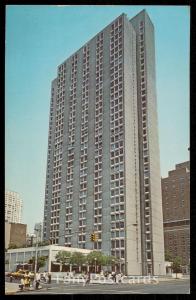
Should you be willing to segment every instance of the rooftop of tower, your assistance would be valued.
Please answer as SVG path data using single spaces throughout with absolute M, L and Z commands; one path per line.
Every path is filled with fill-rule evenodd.
M 77 50 L 74 52 L 60 64 L 59 63 L 58 68 L 62 65 L 69 59 L 82 49 L 82 48 L 93 40 L 103 31 L 113 23 L 119 18 L 122 16 L 128 17 L 127 16 L 125 13 L 123 13 L 121 14 L 112 21 L 101 30 L 97 33 L 89 40 L 85 43 Z
M 152 25 L 154 29 L 154 26 L 148 14 L 145 9 L 142 10 L 140 12 L 130 19 L 128 18 L 127 14 L 123 13 L 121 14 L 112 21 L 101 30 L 97 33 L 89 40 L 85 43 L 77 50 L 74 52 L 61 63 L 58 65 L 58 69 L 59 68 L 68 60 L 78 52 L 86 45 L 96 38 L 99 34 L 107 28 L 118 19 L 122 16 L 126 17 L 129 22 L 130 22 L 140 15 L 144 14 L 145 18 L 146 16 Z
M 136 18 L 140 15 L 144 15 L 144 19 L 145 18 L 147 17 L 154 29 L 154 25 L 151 20 L 146 10 L 147 9 L 144 9 L 142 10 L 137 14 L 129 20 L 130 22 Z

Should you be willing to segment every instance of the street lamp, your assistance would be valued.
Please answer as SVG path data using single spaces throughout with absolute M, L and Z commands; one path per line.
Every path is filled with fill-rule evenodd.
M 119 259 L 119 271 L 121 274 L 121 259 Z
M 35 254 L 35 259 L 34 274 L 34 282 L 36 279 L 37 265 L 37 261 L 38 247 L 38 239 L 36 235 L 34 235 L 36 238 Z M 35 231 L 39 231 L 39 229 L 35 229 Z
M 116 260 L 112 259 L 112 263 L 114 266 L 114 270 L 116 273 L 116 266 L 115 261 Z

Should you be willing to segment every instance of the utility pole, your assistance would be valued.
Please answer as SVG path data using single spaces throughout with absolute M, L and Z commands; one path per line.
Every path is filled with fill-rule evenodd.
M 38 239 L 36 235 L 36 239 L 35 254 L 35 259 L 34 274 L 34 282 L 36 280 L 37 266 L 37 261 L 38 247 Z M 37 229 L 36 229 L 37 231 L 39 230 Z
M 37 254 L 38 250 L 37 252 L 38 248 L 38 243 L 36 240 L 35 254 L 35 261 L 34 274 L 34 281 L 36 279 L 37 265 Z
M 95 258 L 95 274 L 97 271 L 97 267 L 96 262 L 97 258 Z

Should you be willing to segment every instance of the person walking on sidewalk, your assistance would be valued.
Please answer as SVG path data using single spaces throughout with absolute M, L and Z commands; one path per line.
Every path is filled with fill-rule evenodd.
M 24 277 L 22 277 L 20 282 L 19 287 L 21 290 L 22 291 L 23 291 L 24 285 Z
M 29 287 L 29 277 L 27 271 L 24 276 L 24 287 L 26 291 Z
M 116 274 L 117 276 L 116 272 L 113 272 L 112 274 L 112 278 L 115 283 L 116 283 Z
M 85 285 L 90 283 L 90 272 L 87 272 L 84 284 L 83 285 L 83 286 L 87 286 Z
M 47 276 L 48 278 L 46 271 L 44 271 L 43 275 L 43 279 L 46 284 L 47 282 L 47 278 L 48 280 Z
M 40 276 L 41 278 L 39 271 L 36 273 L 35 282 L 35 288 L 38 289 L 39 288 L 40 280 Z
M 51 273 L 48 273 L 47 278 L 48 276 L 48 284 L 51 284 Z

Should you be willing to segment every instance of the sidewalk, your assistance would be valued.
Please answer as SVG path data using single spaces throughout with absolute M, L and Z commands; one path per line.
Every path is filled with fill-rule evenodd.
M 19 289 L 19 283 L 15 283 L 5 282 L 5 294 L 8 295 L 15 294 Z
M 170 281 L 174 280 L 172 281 L 179 280 L 190 280 L 190 276 L 188 274 L 187 276 L 183 275 L 181 278 L 177 278 L 177 280 L 175 276 L 174 277 L 170 276 L 166 276 L 158 277 L 159 281 Z
M 19 283 L 15 283 L 5 282 L 5 294 L 8 295 L 16 294 L 17 292 L 21 291 L 19 287 Z M 30 290 L 29 291 L 31 291 L 36 290 L 34 289 L 36 288 L 32 287 L 28 289 Z M 43 288 L 43 285 L 42 285 L 37 289 L 39 290 Z M 23 289 L 25 290 L 22 291 L 27 292 L 28 292 L 28 290 Z

